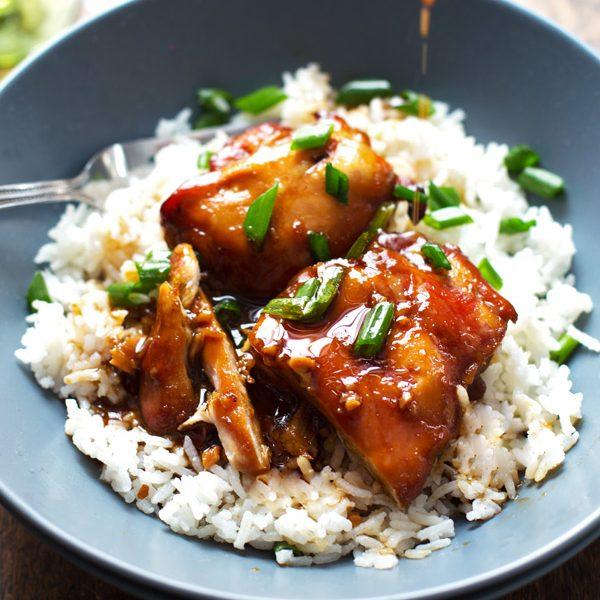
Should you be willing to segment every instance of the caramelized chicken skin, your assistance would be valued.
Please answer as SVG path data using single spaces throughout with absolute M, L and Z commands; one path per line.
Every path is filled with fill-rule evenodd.
M 449 273 L 434 271 L 425 263 L 419 249 L 425 239 L 416 233 L 381 235 L 361 259 L 354 261 L 330 261 L 345 266 L 346 273 L 337 295 L 324 318 L 314 324 L 298 323 L 263 313 L 249 337 L 260 368 L 274 378 L 282 378 L 319 409 L 399 503 L 408 504 L 422 489 L 434 461 L 446 444 L 457 435 L 462 412 L 456 386 L 470 386 L 502 340 L 508 321 L 517 319 L 513 307 L 490 287 L 464 255 L 454 247 L 444 248 L 453 267 Z M 385 346 L 373 359 L 360 358 L 353 352 L 353 344 L 368 308 L 385 299 L 395 304 L 395 315 Z M 321 267 L 317 264 L 301 272 L 282 295 L 291 297 L 303 282 L 317 275 Z
M 162 206 L 161 215 L 167 241 L 172 247 L 180 242 L 190 243 L 199 253 L 215 287 L 241 293 L 252 298 L 268 298 L 280 292 L 292 276 L 312 262 L 307 235 L 311 231 L 327 234 L 332 256 L 342 256 L 366 226 L 381 202 L 391 197 L 395 177 L 389 164 L 372 150 L 366 134 L 350 128 L 340 117 L 333 117 L 334 132 L 324 147 L 311 150 L 294 151 L 290 149 L 292 129 L 271 123 L 260 125 L 231 140 L 212 160 L 213 171 L 196 177 L 177 190 Z M 257 197 L 273 186 L 277 181 L 279 186 L 268 233 L 262 247 L 257 249 L 246 237 L 243 224 L 249 207 Z M 349 205 L 344 205 L 325 191 L 325 167 L 328 162 L 349 176 Z

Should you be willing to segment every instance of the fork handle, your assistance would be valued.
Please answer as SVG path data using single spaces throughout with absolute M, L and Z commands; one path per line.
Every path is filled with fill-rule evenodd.
M 81 188 L 84 183 L 82 176 L 73 179 L 55 180 L 18 184 L 12 184 L 0 186 L 0 209 L 16 206 L 63 201 L 78 201 L 90 204 L 92 200 L 82 193 Z

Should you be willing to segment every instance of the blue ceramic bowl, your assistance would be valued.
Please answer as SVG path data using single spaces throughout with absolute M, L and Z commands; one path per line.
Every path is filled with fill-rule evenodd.
M 599 185 L 600 62 L 594 54 L 555 27 L 501 0 L 438 1 L 433 15 L 429 72 L 421 76 L 418 28 L 419 1 L 368 0 L 282 2 L 278 0 L 138 0 L 72 31 L 23 66 L 0 87 L 0 183 L 74 175 L 91 154 L 111 142 L 149 135 L 158 119 L 192 103 L 198 85 L 218 85 L 239 93 L 278 79 L 281 72 L 315 60 L 333 73 L 336 84 L 357 76 L 388 76 L 399 87 L 417 88 L 467 110 L 469 131 L 482 139 L 529 143 L 541 151 L 546 166 L 566 176 L 569 197 L 552 202 L 552 211 L 560 220 L 573 222 L 578 253 L 574 266 L 580 288 L 600 300 L 598 213 Z M 0 496 L 5 505 L 69 557 L 98 574 L 144 594 L 226 598 L 431 598 L 497 595 L 530 580 L 571 556 L 597 536 L 600 519 L 600 402 L 600 370 L 596 358 L 581 351 L 572 362 L 574 386 L 586 396 L 580 441 L 567 456 L 564 467 L 541 486 L 529 486 L 493 520 L 481 525 L 461 523 L 452 546 L 422 561 L 402 561 L 396 569 L 384 572 L 355 568 L 350 561 L 308 569 L 282 569 L 266 553 L 246 552 L 174 535 L 162 524 L 127 505 L 97 478 L 98 467 L 77 452 L 63 433 L 64 409 L 60 402 L 39 389 L 28 372 L 18 366 L 13 356 L 24 328 L 24 294 L 31 276 L 33 256 L 64 207 L 58 205 L 7 210 L 0 213 L 0 382 Z M 587 332 L 600 335 L 600 319 L 596 313 L 586 323 Z

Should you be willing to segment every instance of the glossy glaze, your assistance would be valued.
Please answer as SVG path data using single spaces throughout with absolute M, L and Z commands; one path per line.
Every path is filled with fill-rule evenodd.
M 457 386 L 467 387 L 472 383 L 502 339 L 508 321 L 517 319 L 513 307 L 491 288 L 475 268 L 457 248 L 445 247 L 453 268 L 449 273 L 433 271 L 425 262 L 419 250 L 425 238 L 412 234 L 382 235 L 359 261 L 337 261 L 346 268 L 345 278 L 335 299 L 324 319 L 313 325 L 300 324 L 264 314 L 250 334 L 250 342 L 262 368 L 273 376 L 283 378 L 321 411 L 399 502 L 407 503 L 419 493 L 430 471 L 433 460 L 450 440 L 457 435 L 462 412 Z M 353 344 L 369 307 L 383 299 L 395 303 L 395 318 L 384 348 L 374 359 L 358 358 L 353 351 Z M 303 281 L 318 274 L 319 265 L 304 270 L 282 295 L 292 295 Z
M 213 171 L 191 180 L 173 194 L 162 206 L 161 214 L 167 240 L 172 246 L 179 242 L 187 242 L 200 252 L 203 268 L 209 272 L 213 285 L 223 290 L 238 292 L 254 298 L 268 298 L 280 292 L 293 275 L 312 262 L 307 237 L 309 230 L 327 234 L 332 256 L 342 256 L 369 222 L 379 204 L 391 197 L 394 175 L 388 163 L 374 153 L 365 134 L 350 128 L 341 118 L 335 117 L 335 132 L 324 147 L 313 150 L 290 151 L 291 129 L 275 124 L 262 124 L 233 139 L 212 159 Z M 268 233 L 262 248 L 256 248 L 245 236 L 243 224 L 249 205 L 261 194 L 273 186 L 276 181 L 280 184 Z M 325 166 L 329 162 L 348 175 L 350 181 L 348 206 L 325 192 Z

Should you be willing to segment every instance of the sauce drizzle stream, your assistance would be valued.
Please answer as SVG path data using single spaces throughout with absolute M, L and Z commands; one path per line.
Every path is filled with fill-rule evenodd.
M 427 73 L 428 57 L 428 44 L 431 20 L 431 13 L 436 1 L 437 0 L 421 0 L 420 22 L 419 26 L 421 39 L 421 68 L 423 76 Z

